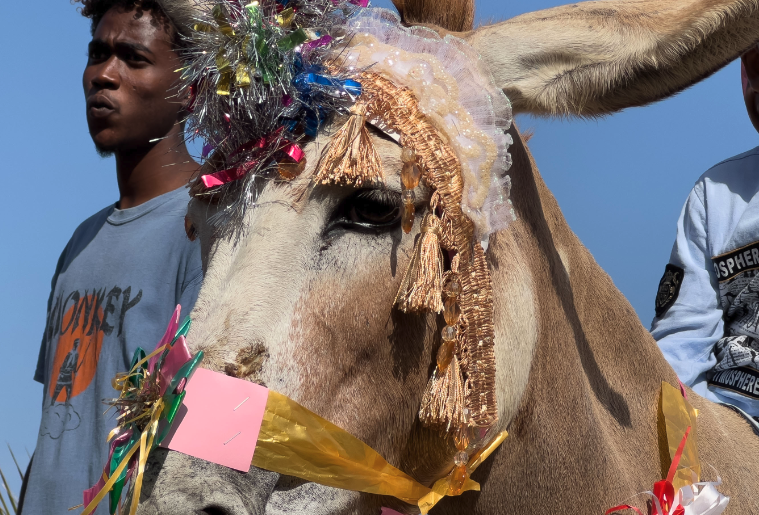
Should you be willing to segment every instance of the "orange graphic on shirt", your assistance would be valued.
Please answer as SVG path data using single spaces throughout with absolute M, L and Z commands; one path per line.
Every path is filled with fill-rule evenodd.
M 66 329 L 59 337 L 50 378 L 49 395 L 52 399 L 51 403 L 60 402 L 67 402 L 87 389 L 95 375 L 103 339 L 103 332 L 99 326 L 99 321 L 103 320 L 103 308 L 95 305 L 97 294 L 93 294 L 82 298 L 71 307 L 62 318 L 60 329 Z

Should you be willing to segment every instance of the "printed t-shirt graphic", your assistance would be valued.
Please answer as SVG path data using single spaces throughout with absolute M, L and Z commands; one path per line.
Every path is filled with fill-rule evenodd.
M 93 305 L 96 299 L 96 294 L 87 295 L 80 299 L 79 293 L 75 291 L 69 297 L 74 302 L 61 319 L 60 335 L 52 367 L 51 381 L 48 390 L 51 399 L 50 406 L 57 402 L 66 402 L 86 389 L 94 376 L 102 343 L 102 333 L 99 329 L 95 331 L 96 319 L 102 319 L 103 314 L 100 305 L 93 310 Z M 84 313 L 84 305 L 88 305 L 87 313 Z
M 65 431 L 78 429 L 82 416 L 71 404 L 72 399 L 87 390 L 96 374 L 104 337 L 110 336 L 115 331 L 120 335 L 127 312 L 142 299 L 142 289 L 131 299 L 131 286 L 124 289 L 115 286 L 106 293 L 106 288 L 72 292 L 65 296 L 59 295 L 49 316 L 46 338 L 51 342 L 57 334 L 58 338 L 47 388 L 48 400 L 43 408 L 46 416 L 40 430 L 40 435 L 56 439 Z
M 106 289 L 93 290 L 93 293 L 75 291 L 70 293 L 63 302 L 59 295 L 51 315 L 52 332 L 58 327 L 59 333 L 58 342 L 52 367 L 51 380 L 48 390 L 53 403 L 66 401 L 80 394 L 89 386 L 96 370 L 104 335 L 109 336 L 118 326 L 118 334 L 121 334 L 125 317 L 128 310 L 134 307 L 142 298 L 142 290 L 139 290 L 135 298 L 131 299 L 131 286 L 124 289 L 115 286 L 106 294 Z M 109 320 L 109 315 L 116 320 Z M 120 299 L 122 304 L 117 305 Z
M 707 375 L 709 387 L 715 389 L 724 395 L 731 397 L 738 395 L 759 399 L 759 242 L 755 242 L 711 259 L 719 284 L 720 303 L 724 313 L 724 337 L 717 342 L 714 348 L 717 364 Z

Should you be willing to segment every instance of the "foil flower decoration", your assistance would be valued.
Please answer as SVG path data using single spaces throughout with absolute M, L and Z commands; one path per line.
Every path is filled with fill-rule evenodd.
M 91 514 L 108 493 L 109 496 L 109 513 L 113 515 L 118 511 L 124 489 L 129 482 L 127 499 L 121 513 L 135 514 L 139 500 L 145 466 L 149 454 L 167 435 L 185 395 L 185 386 L 203 358 L 203 352 L 199 351 L 194 357 L 190 354 L 185 337 L 190 327 L 189 317 L 179 326 L 181 306 L 177 305 L 165 333 L 153 351 L 148 356 L 140 346 L 135 352 L 128 372 L 118 374 L 112 381 L 113 387 L 119 392 L 119 396 L 105 402 L 118 410 L 117 427 L 107 436 L 110 443 L 109 458 L 98 483 L 83 493 L 85 508 L 81 515 Z
M 661 407 L 671 460 L 669 471 L 665 479 L 654 483 L 652 490 L 644 493 L 650 496 L 649 515 L 720 515 L 726 508 L 730 499 L 718 491 L 721 481 L 719 476 L 715 482 L 699 481 L 701 466 L 698 459 L 696 436 L 697 411 L 687 401 L 685 389 L 681 382 L 679 390 L 665 382 L 662 382 Z M 605 515 L 631 510 L 640 515 L 644 515 L 640 509 L 627 503 L 606 510 Z

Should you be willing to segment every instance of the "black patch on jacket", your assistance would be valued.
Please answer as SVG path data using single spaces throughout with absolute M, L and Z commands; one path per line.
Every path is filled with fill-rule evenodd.
M 756 270 L 759 266 L 759 242 L 754 242 L 750 244 L 712 258 L 713 265 L 718 281 L 721 282 L 731 279 L 748 270 Z
M 684 270 L 676 265 L 666 264 L 664 275 L 660 281 L 656 296 L 655 307 L 655 312 L 657 317 L 661 317 L 671 306 L 675 301 L 679 293 L 684 275 Z
M 732 391 L 753 399 L 759 399 L 759 370 L 748 367 L 740 367 L 715 372 L 711 371 L 707 373 L 707 381 L 708 385 Z

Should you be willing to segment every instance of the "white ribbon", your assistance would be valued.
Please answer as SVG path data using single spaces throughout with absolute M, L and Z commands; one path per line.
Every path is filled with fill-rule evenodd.
M 691 485 L 682 487 L 675 495 L 675 505 L 679 504 L 683 506 L 686 515 L 721 515 L 725 510 L 729 501 L 729 497 L 725 496 L 718 491 L 716 487 L 722 483 L 721 479 L 718 475 L 716 482 L 701 482 Z
M 683 506 L 685 515 L 721 515 L 725 510 L 729 501 L 729 497 L 722 494 L 715 488 L 723 483 L 718 475 L 716 482 L 701 482 L 688 485 L 683 487 L 675 493 L 673 505 L 668 513 L 664 511 L 657 497 L 651 491 L 645 492 L 652 497 L 655 508 L 655 515 L 673 515 L 678 506 Z

